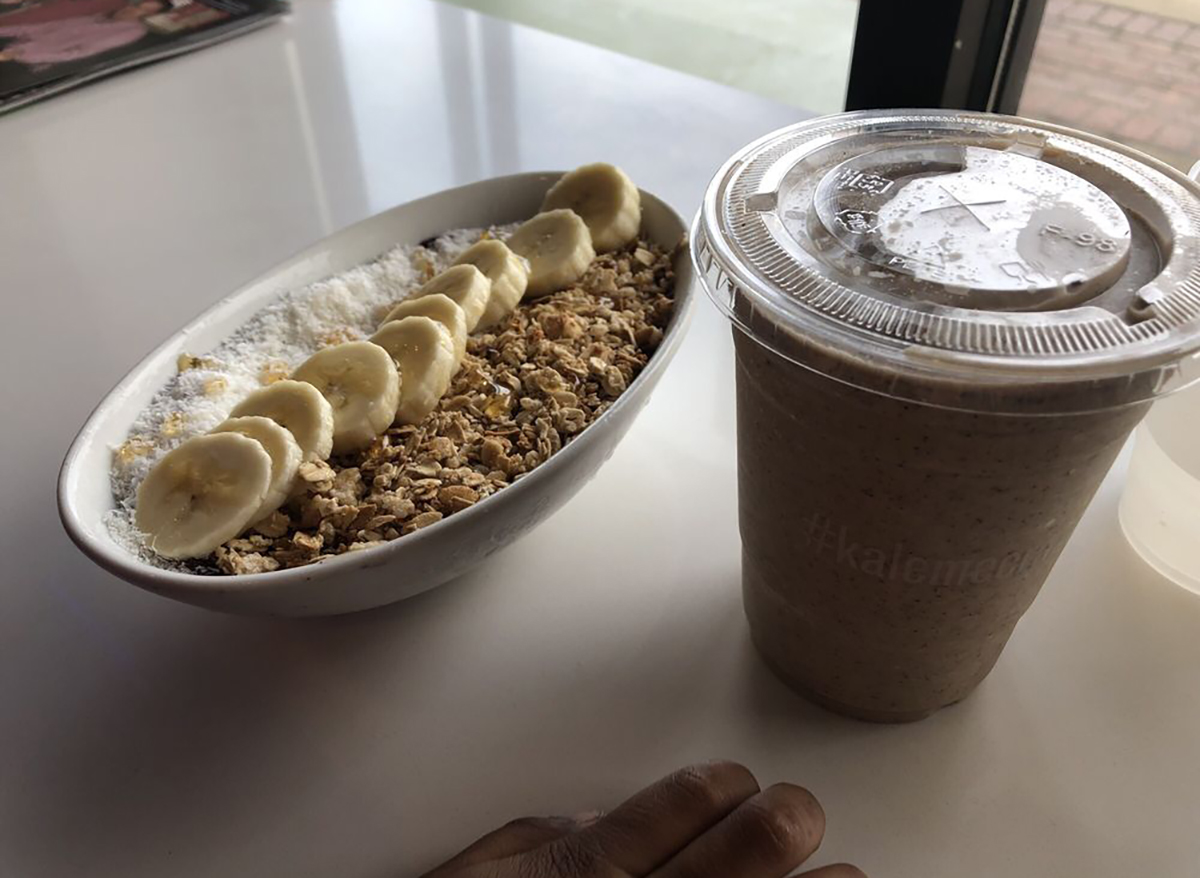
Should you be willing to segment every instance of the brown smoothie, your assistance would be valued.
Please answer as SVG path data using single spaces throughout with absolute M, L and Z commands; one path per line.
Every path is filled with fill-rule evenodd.
M 967 695 L 991 670 L 1022 614 L 1030 605 L 1126 438 L 1149 406 L 1148 402 L 1082 414 L 1028 416 L 977 413 L 908 402 L 856 387 L 786 360 L 736 329 L 740 531 L 743 542 L 743 594 L 754 643 L 778 674 L 809 698 L 844 714 L 872 721 L 901 722 L 919 719 Z
M 1180 174 L 1128 149 L 1035 121 L 956 111 L 878 110 L 808 120 L 759 138 L 732 157 L 711 181 L 696 222 L 693 256 L 711 298 L 734 325 L 744 606 L 756 647 L 779 675 L 811 699 L 843 714 L 879 722 L 915 721 L 967 696 L 993 668 L 1022 614 L 1029 608 L 1126 438 L 1156 399 L 1200 375 L 1200 189 Z

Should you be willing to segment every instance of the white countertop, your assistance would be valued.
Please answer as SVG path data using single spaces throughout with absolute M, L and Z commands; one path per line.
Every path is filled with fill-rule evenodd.
M 0 876 L 393 876 L 418 874 L 510 817 L 607 806 L 654 777 L 688 761 L 722 755 L 745 762 L 763 779 L 805 783 L 825 803 L 830 829 L 815 864 L 850 859 L 874 877 L 1053 876 L 1195 878 L 1200 860 L 1200 600 L 1151 573 L 1123 542 L 1115 517 L 1120 471 L 1111 476 L 992 675 L 968 701 L 913 726 L 880 727 L 837 718 L 793 696 L 755 658 L 740 609 L 731 347 L 724 322 L 706 302 L 654 399 L 601 474 L 546 525 L 459 581 L 392 608 L 336 619 L 292 623 L 221 616 L 148 595 L 94 568 L 60 531 L 54 504 L 55 473 L 71 438 L 97 400 L 153 345 L 224 293 L 324 234 L 406 199 L 486 176 L 608 159 L 690 215 L 714 169 L 740 144 L 804 114 L 778 104 L 579 44 L 423 0 L 300 4 L 286 23 L 0 117 L 0 240 L 3 502 L 0 658 Z

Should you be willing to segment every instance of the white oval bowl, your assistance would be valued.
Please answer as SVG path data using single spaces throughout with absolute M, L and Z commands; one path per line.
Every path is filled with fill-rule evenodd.
M 539 524 L 578 491 L 606 461 L 646 402 L 683 337 L 693 298 L 693 270 L 685 247 L 676 252 L 675 309 L 662 341 L 644 369 L 611 408 L 562 449 L 529 474 L 485 500 L 442 521 L 376 548 L 337 556 L 309 566 L 256 574 L 221 576 L 192 574 L 161 569 L 144 562 L 113 541 L 103 518 L 115 505 L 110 478 L 112 450 L 125 440 L 134 421 L 174 373 L 180 353 L 211 350 L 280 294 L 372 260 L 394 246 L 418 243 L 453 229 L 505 224 L 536 214 L 546 191 L 561 175 L 561 171 L 500 177 L 449 190 L 404 204 L 348 227 L 300 253 L 225 298 L 169 338 L 128 373 L 94 410 L 70 447 L 58 478 L 59 515 L 70 538 L 98 565 L 133 584 L 160 595 L 215 610 L 259 615 L 312 616 L 346 613 L 388 604 L 417 594 L 455 578 Z M 687 231 L 683 219 L 660 199 L 642 191 L 643 235 L 666 248 L 674 247 Z

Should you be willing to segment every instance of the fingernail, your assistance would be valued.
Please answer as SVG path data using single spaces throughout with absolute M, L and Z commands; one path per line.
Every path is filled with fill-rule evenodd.
M 593 824 L 603 817 L 603 812 L 599 810 L 589 810 L 575 815 L 571 818 L 578 826 L 583 827 L 589 826 Z

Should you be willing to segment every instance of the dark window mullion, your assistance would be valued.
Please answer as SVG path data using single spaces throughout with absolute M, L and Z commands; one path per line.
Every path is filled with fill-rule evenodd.
M 861 0 L 846 102 L 846 109 L 937 107 L 1014 112 L 1018 100 L 1046 0 L 924 0 L 919 4 L 882 0 Z

